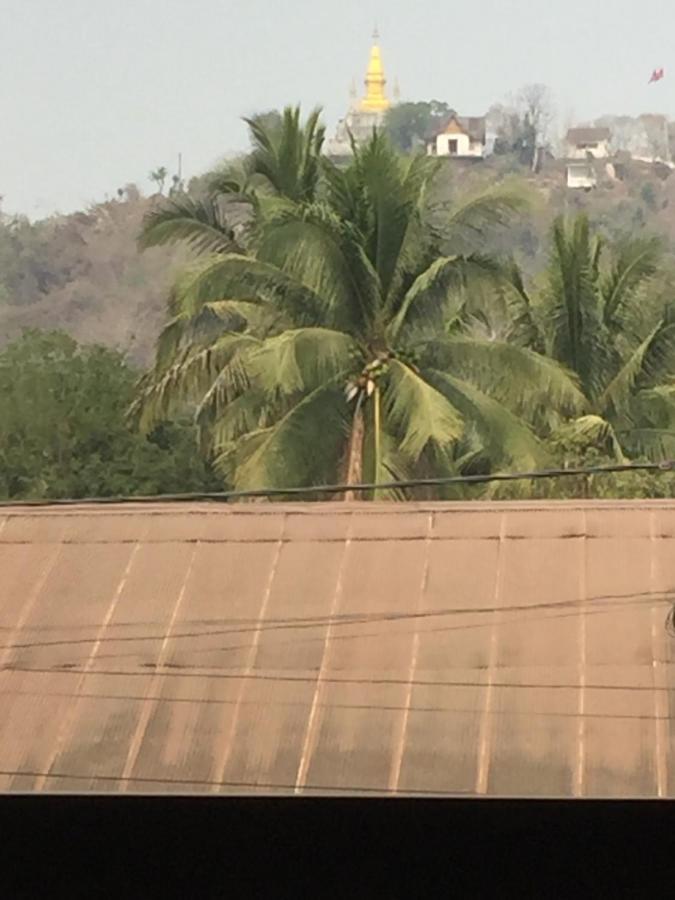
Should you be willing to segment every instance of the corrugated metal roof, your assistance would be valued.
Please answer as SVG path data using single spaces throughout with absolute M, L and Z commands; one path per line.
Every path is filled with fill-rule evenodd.
M 0 791 L 376 793 L 547 796 L 675 796 L 673 639 L 663 627 L 675 587 L 675 501 L 638 503 L 482 504 L 172 504 L 1 510 L 0 522 Z

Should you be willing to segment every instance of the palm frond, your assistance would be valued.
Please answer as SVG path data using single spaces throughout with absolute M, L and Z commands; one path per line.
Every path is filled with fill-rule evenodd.
M 663 244 L 661 239 L 657 237 L 628 239 L 619 245 L 611 269 L 603 281 L 601 287 L 604 303 L 603 311 L 605 324 L 611 328 L 620 328 L 625 307 L 635 299 L 638 292 L 657 273 L 663 253 Z
M 248 126 L 253 148 L 249 161 L 249 173 L 264 178 L 276 194 L 298 203 L 311 202 L 315 196 L 319 181 L 321 152 L 325 137 L 325 129 L 320 123 L 320 108 L 311 112 L 304 126 L 300 120 L 300 107 L 288 107 L 283 110 L 280 122 L 273 128 L 258 118 L 248 118 L 244 120 Z
M 324 319 L 327 304 L 325 299 L 273 265 L 238 254 L 229 254 L 217 260 L 201 271 L 195 279 L 191 295 L 193 304 L 197 307 L 226 298 L 230 300 L 252 300 L 263 301 L 288 315 L 291 321 L 298 325 L 321 323 Z
M 500 264 L 484 255 L 472 254 L 468 256 L 440 257 L 418 276 L 406 294 L 387 331 L 390 340 L 394 341 L 399 336 L 404 325 L 413 329 L 429 326 L 434 327 L 436 332 L 447 329 L 448 319 L 454 320 L 465 306 L 465 292 L 474 292 L 483 285 L 497 286 L 502 276 Z
M 247 368 L 251 378 L 266 394 L 291 394 L 313 390 L 328 382 L 332 383 L 341 377 L 345 380 L 354 367 L 354 358 L 358 351 L 356 344 L 348 334 L 323 328 L 306 328 L 294 330 L 287 330 L 276 336 L 268 339 L 249 356 Z
M 632 353 L 605 389 L 599 399 L 599 408 L 609 414 L 622 415 L 629 407 L 632 395 L 636 388 L 657 385 L 661 379 L 670 378 L 675 371 L 675 322 L 661 321 Z
M 246 436 L 259 430 L 269 418 L 272 411 L 266 404 L 262 392 L 250 387 L 242 394 L 234 398 L 223 407 L 215 420 L 206 422 L 203 415 L 197 418 L 198 423 L 208 431 L 209 439 L 209 451 L 216 456 L 223 454 L 238 441 Z
M 479 339 L 461 336 L 427 341 L 419 347 L 423 366 L 431 366 L 469 380 L 482 390 L 521 416 L 541 406 L 552 408 L 563 414 L 576 414 L 583 410 L 587 403 L 575 376 L 555 361 L 532 350 L 504 341 Z
M 528 210 L 531 204 L 531 193 L 521 184 L 514 181 L 509 181 L 493 186 L 462 199 L 451 211 L 445 222 L 445 229 L 448 235 L 456 240 L 481 238 L 494 229 L 506 227 Z
M 603 321 L 597 282 L 597 252 L 591 235 L 587 216 L 580 215 L 571 224 L 561 217 L 555 220 L 552 232 L 552 250 L 548 281 L 546 322 L 551 335 L 552 355 L 558 360 L 580 376 L 581 382 L 587 395 L 594 397 L 601 393 L 605 374 L 610 364 L 606 328 Z
M 164 371 L 175 361 L 185 335 L 188 318 L 185 312 L 173 317 L 165 324 L 156 341 L 155 356 L 155 370 Z
M 359 235 L 365 236 L 370 230 L 372 223 L 372 217 L 364 185 L 359 179 L 357 169 L 352 165 L 345 167 L 339 166 L 325 157 L 321 161 L 322 187 L 322 196 L 326 203 L 340 220 L 351 223 L 352 227 Z
M 219 166 L 208 176 L 207 183 L 208 190 L 211 196 L 226 195 L 240 199 L 245 202 L 250 202 L 250 191 L 254 186 L 255 178 L 252 173 L 250 161 L 248 156 L 233 160 L 229 160 Z
M 409 196 L 403 177 L 399 158 L 382 138 L 375 136 L 364 149 L 359 160 L 373 216 L 373 228 L 370 237 L 370 249 L 369 256 L 380 279 L 384 296 L 388 293 L 417 197 Z
M 626 447 L 630 449 L 631 453 L 634 457 L 642 457 L 658 463 L 675 460 L 675 428 L 644 428 L 633 428 L 619 432 L 619 436 Z
M 195 407 L 194 418 L 203 433 L 212 435 L 214 424 L 243 396 L 250 398 L 260 397 L 260 414 L 267 406 L 262 392 L 251 384 L 247 366 L 248 356 L 257 346 L 252 344 L 250 348 L 243 347 L 241 351 L 236 353 L 212 376 L 210 384 Z
M 653 425 L 666 428 L 675 427 L 675 384 L 665 384 L 638 391 L 632 397 L 629 415 L 634 422 L 648 422 Z
M 228 222 L 217 199 L 209 198 L 198 200 L 182 194 L 178 199 L 168 199 L 147 214 L 144 220 L 139 242 L 140 249 L 172 244 L 181 243 L 190 247 L 193 251 L 202 254 L 242 252 L 233 229 Z
M 442 312 L 442 306 L 452 288 L 458 289 L 463 282 L 464 271 L 462 258 L 456 256 L 451 257 L 440 257 L 418 276 L 406 294 L 398 310 L 388 326 L 387 335 L 390 341 L 395 342 L 407 318 L 411 320 L 432 317 L 438 319 Z M 455 291 L 458 309 L 461 304 L 461 299 Z
M 373 320 L 381 303 L 381 290 L 378 276 L 358 241 L 348 227 L 327 208 L 316 204 L 301 211 L 289 211 L 264 232 L 259 245 L 259 259 L 277 267 L 322 300 L 323 310 L 322 324 L 332 327 L 341 327 L 363 332 Z
M 342 392 L 337 388 L 323 385 L 304 397 L 279 420 L 265 431 L 264 435 L 248 458 L 237 466 L 233 474 L 233 482 L 236 489 L 253 490 L 264 488 L 287 488 L 325 483 L 336 477 L 339 460 L 344 447 L 348 413 Z
M 637 388 L 642 389 L 672 383 L 675 376 L 675 306 L 670 306 L 666 311 L 659 328 L 655 331 L 644 356 L 642 370 L 637 380 Z
M 278 313 L 262 300 L 252 299 L 225 300 L 221 299 L 211 302 L 204 302 L 198 295 L 199 279 L 216 258 L 210 257 L 199 263 L 186 267 L 175 281 L 170 293 L 168 307 L 171 317 L 161 331 L 156 343 L 155 371 L 167 369 L 190 344 L 205 346 L 214 342 L 222 333 L 261 329 L 278 317 Z
M 423 208 L 425 187 L 436 170 L 437 162 L 424 157 L 415 157 L 407 161 L 395 152 L 387 137 L 377 131 L 368 141 L 357 147 L 349 174 L 341 180 L 333 178 L 333 185 L 340 185 L 342 189 L 340 204 L 346 196 L 359 214 L 355 221 L 363 238 L 365 251 L 377 274 L 382 287 L 383 296 L 389 295 L 393 282 L 400 283 L 403 276 L 401 269 L 409 268 L 412 256 L 416 258 L 421 238 L 418 226 Z
M 409 366 L 399 360 L 391 360 L 383 394 L 385 415 L 391 431 L 400 436 L 400 451 L 412 459 L 417 460 L 429 442 L 434 441 L 440 446 L 446 446 L 459 438 L 463 429 L 462 416 L 447 398 Z
M 542 354 L 545 349 L 545 342 L 534 313 L 532 302 L 526 288 L 521 271 L 515 260 L 510 260 L 504 267 L 504 278 L 498 286 L 498 290 L 503 297 L 511 320 L 511 332 L 516 340 Z
M 372 403 L 367 408 L 367 423 L 364 444 L 363 461 L 364 481 L 374 483 L 405 481 L 413 477 L 416 470 L 415 464 L 401 452 L 398 440 L 385 429 L 380 426 L 379 446 L 380 462 L 378 475 L 375 469 L 375 428 L 372 413 Z M 378 490 L 376 500 L 382 500 L 403 501 L 408 498 L 406 490 L 401 488 L 388 488 Z M 364 495 L 364 499 L 375 499 L 375 494 Z
M 482 442 L 486 455 L 494 465 L 508 464 L 518 468 L 529 469 L 546 464 L 548 457 L 546 450 L 526 423 L 503 405 L 468 382 L 438 370 L 428 369 L 424 371 L 428 379 L 452 404 L 463 416 L 467 424 L 473 425 Z
M 228 373 L 230 377 L 228 400 L 248 385 L 238 365 L 240 354 L 244 354 L 259 345 L 258 339 L 250 335 L 238 334 L 227 334 L 222 336 L 211 346 L 204 348 L 188 347 L 173 365 L 167 369 L 149 373 L 143 380 L 141 388 L 129 414 L 143 432 L 148 432 L 156 423 L 171 417 L 177 410 L 182 410 L 186 404 L 199 402 L 211 386 L 216 377 Z
M 214 453 L 211 443 L 207 442 L 204 447 L 205 451 L 213 454 L 213 466 L 215 471 L 230 485 L 235 485 L 235 475 L 239 467 L 245 464 L 263 443 L 270 434 L 271 426 L 264 428 L 260 428 L 242 436 L 228 444 L 219 445 L 218 453 Z

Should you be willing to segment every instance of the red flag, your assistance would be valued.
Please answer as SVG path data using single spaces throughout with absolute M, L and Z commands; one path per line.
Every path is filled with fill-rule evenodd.
M 654 70 L 648 83 L 650 84 L 654 82 L 657 82 L 664 78 L 664 68 Z

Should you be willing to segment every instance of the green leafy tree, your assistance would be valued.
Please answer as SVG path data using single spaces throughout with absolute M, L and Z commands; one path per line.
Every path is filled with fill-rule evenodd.
M 500 268 L 481 252 L 452 252 L 453 242 L 465 247 L 468 234 L 482 250 L 489 229 L 506 224 L 525 207 L 522 196 L 511 186 L 495 187 L 433 216 L 443 227 L 432 224 L 428 196 L 438 163 L 422 156 L 407 159 L 396 154 L 384 136 L 376 135 L 356 152 L 351 166 L 343 170 L 322 159 L 313 188 L 301 196 L 314 198 L 301 203 L 291 188 L 267 207 L 254 195 L 255 223 L 247 255 L 221 248 L 217 242 L 199 249 L 216 251 L 178 285 L 171 300 L 172 318 L 160 339 L 156 369 L 144 379 L 135 411 L 145 429 L 174 410 L 195 404 L 206 447 L 216 455 L 217 465 L 237 488 L 288 487 L 347 479 L 349 484 L 421 473 L 452 473 L 482 454 L 491 464 L 531 464 L 543 458 L 542 447 L 525 420 L 529 404 L 545 404 L 569 411 L 579 410 L 582 398 L 572 379 L 555 363 L 526 347 L 472 335 L 466 309 L 467 286 L 480 280 L 499 281 Z M 278 184 L 297 184 L 297 155 Z M 157 240 L 158 220 L 149 220 L 144 242 Z M 183 225 L 172 234 L 165 221 L 162 241 L 181 236 Z
M 142 249 L 176 243 L 186 245 L 199 254 L 234 252 L 244 252 L 252 239 L 251 231 L 254 221 L 260 222 L 268 212 L 273 212 L 280 202 L 309 203 L 314 201 L 319 183 L 325 130 L 320 121 L 320 110 L 313 110 L 305 123 L 301 122 L 299 108 L 287 107 L 282 114 L 270 113 L 244 120 L 249 126 L 252 150 L 248 156 L 226 164 L 207 178 L 208 189 L 171 198 L 155 208 L 145 218 L 140 244 Z
M 395 147 L 406 154 L 415 150 L 435 133 L 441 126 L 454 112 L 446 103 L 437 101 L 401 103 L 393 107 L 387 112 L 385 120 L 385 130 Z
M 663 262 L 663 244 L 657 237 L 628 238 L 610 245 L 592 232 L 585 214 L 569 220 L 557 218 L 552 231 L 551 261 L 541 296 L 536 304 L 538 314 L 532 315 L 532 305 L 520 286 L 520 315 L 527 319 L 540 345 L 544 345 L 548 354 L 577 375 L 586 400 L 584 416 L 562 426 L 562 435 L 582 437 L 616 459 L 626 456 L 659 459 L 675 457 L 675 307 L 670 297 L 661 299 L 658 276 Z
M 31 331 L 0 352 L 0 496 L 7 499 L 100 497 L 136 494 L 179 493 L 217 489 L 219 483 L 196 452 L 194 427 L 162 422 L 146 438 L 128 429 L 123 418 L 133 395 L 137 374 L 127 366 L 121 354 L 101 347 L 82 347 L 65 334 Z

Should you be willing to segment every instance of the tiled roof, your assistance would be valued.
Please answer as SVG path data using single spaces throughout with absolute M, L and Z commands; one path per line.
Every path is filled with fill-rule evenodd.
M 675 588 L 675 500 L 627 503 L 393 504 L 164 504 L 0 510 L 0 791 L 249 792 L 355 794 L 376 793 L 568 796 L 675 796 L 675 674 L 674 643 L 664 625 Z
M 609 140 L 611 136 L 611 132 L 608 128 L 580 127 L 568 130 L 567 135 L 567 140 L 568 144 L 575 145 L 587 143 L 595 143 Z
M 454 133 L 458 130 L 468 135 L 472 141 L 478 142 L 484 144 L 486 140 L 486 117 L 468 117 L 452 115 L 444 124 L 437 134 L 450 133 Z

